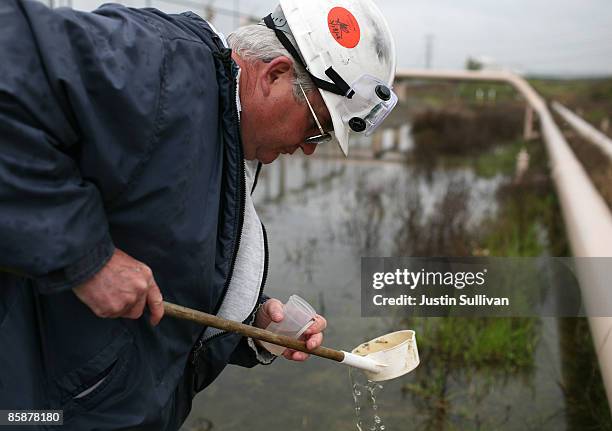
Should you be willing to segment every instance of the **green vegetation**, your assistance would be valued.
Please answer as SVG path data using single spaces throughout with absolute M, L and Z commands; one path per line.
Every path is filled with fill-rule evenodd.
M 478 156 L 473 162 L 475 173 L 479 176 L 485 178 L 491 178 L 501 174 L 506 176 L 510 176 L 515 172 L 517 156 L 521 149 L 525 148 L 530 154 L 537 143 L 520 140 L 516 140 L 511 143 L 495 147 L 489 151 Z
M 593 342 L 590 335 L 587 319 L 582 318 L 567 318 L 558 320 L 561 337 L 560 343 L 563 354 L 561 358 L 562 373 L 563 377 L 561 384 L 562 389 L 566 397 L 568 424 L 568 430 L 595 430 L 608 431 L 612 430 L 612 423 L 610 419 L 610 411 L 607 401 L 606 395 L 601 383 L 599 364 L 593 350 Z
M 569 253 L 564 237 L 563 227 L 559 220 L 560 214 L 557 199 L 554 193 L 541 190 L 531 190 L 521 185 L 516 185 L 500 192 L 501 207 L 497 216 L 486 220 L 483 224 L 484 233 L 480 242 L 482 249 L 486 251 L 485 255 L 516 257 L 535 257 L 546 253 L 557 256 L 563 256 Z
M 410 88 L 410 98 L 429 108 L 435 108 L 444 107 L 448 108 L 458 106 L 483 106 L 490 105 L 501 102 L 511 102 L 521 98 L 511 85 L 502 83 L 488 83 L 466 82 L 458 83 L 454 82 L 434 81 L 423 81 L 417 86 Z
M 548 100 L 554 100 L 558 101 L 579 115 L 596 128 L 604 127 L 604 122 L 608 124 L 608 130 L 601 130 L 612 138 L 612 86 L 612 78 L 604 79 L 578 80 L 530 80 L 533 87 Z M 580 162 L 584 166 L 591 180 L 612 210 L 612 164 L 607 156 L 595 146 L 575 134 L 569 127 L 565 127 L 566 138 Z M 564 121 L 557 115 L 556 121 L 563 129 Z
M 534 79 L 529 81 L 532 86 L 543 96 L 548 100 L 556 100 L 571 109 L 578 112 L 585 120 L 597 127 L 604 118 L 611 120 L 612 112 L 612 78 L 606 78 L 604 79 L 564 80 L 544 80 Z
M 434 237 L 443 237 L 444 241 L 433 242 L 435 246 L 420 251 L 419 255 L 468 255 L 528 257 L 545 255 L 560 256 L 570 255 L 558 201 L 549 176 L 546 152 L 542 141 L 526 142 L 518 137 L 522 116 L 520 109 L 513 101 L 489 106 L 468 105 L 461 109 L 437 110 L 418 116 L 414 127 L 416 148 L 414 161 L 428 169 L 444 166 L 471 166 L 478 177 L 490 178 L 501 175 L 504 179 L 497 193 L 497 210 L 483 221 L 476 229 L 470 227 L 464 214 L 466 208 L 459 203 L 465 200 L 464 189 L 450 189 L 439 209 L 454 208 L 452 213 L 429 225 L 409 228 L 406 237 L 427 244 L 418 234 L 423 229 Z M 403 391 L 428 412 L 424 429 L 496 429 L 503 426 L 504 419 L 485 413 L 490 397 L 502 383 L 516 377 L 527 378 L 533 375 L 535 367 L 535 355 L 542 331 L 540 319 L 534 318 L 411 318 L 401 323 L 418 331 L 422 362 L 415 381 L 403 386 Z M 611 431 L 612 423 L 586 319 L 557 319 L 562 339 L 563 382 L 559 382 L 566 397 L 568 430 L 594 429 Z M 524 149 L 529 156 L 529 166 L 520 177 L 516 177 L 517 154 Z M 493 126 L 482 123 L 485 116 L 498 122 Z M 463 87 L 467 95 L 475 89 L 471 84 Z M 470 400 L 468 404 L 453 402 L 458 399 Z
M 421 364 L 416 373 L 416 380 L 403 386 L 402 391 L 428 412 L 423 429 L 432 430 L 459 429 L 477 429 L 481 426 L 495 430 L 504 420 L 488 411 L 487 400 L 511 376 L 526 379 L 534 374 L 535 354 L 539 337 L 539 321 L 532 318 L 456 318 L 416 318 L 406 323 L 419 333 L 419 349 L 421 353 Z
M 428 109 L 436 109 L 443 108 L 448 109 L 484 106 L 493 106 L 500 103 L 516 102 L 523 103 L 522 98 L 513 87 L 507 84 L 468 82 L 458 83 L 439 81 L 421 81 L 410 89 L 410 102 Z M 527 79 L 536 91 L 549 101 L 555 100 L 580 113 L 588 121 L 596 126 L 606 117 L 612 122 L 612 78 L 569 80 L 555 79 Z
M 548 254 L 555 256 L 568 256 L 570 252 L 564 234 L 564 229 L 557 198 L 548 174 L 545 149 L 541 141 L 526 142 L 518 140 L 498 148 L 494 152 L 483 155 L 476 164 L 476 172 L 483 173 L 483 169 L 478 170 L 478 166 L 486 166 L 485 173 L 489 173 L 497 166 L 504 175 L 513 175 L 517 154 L 523 147 L 529 155 L 529 167 L 520 180 L 515 180 L 502 185 L 498 193 L 499 213 L 483 222 L 480 246 L 490 256 L 533 257 Z
M 484 318 L 474 319 L 453 317 L 455 318 L 438 318 L 416 319 L 408 324 L 413 325 L 421 336 L 419 340 L 421 349 L 431 355 L 428 359 L 440 358 L 444 361 L 452 361 L 454 368 L 475 369 L 482 369 L 488 367 L 498 372 L 510 372 L 530 370 L 533 366 L 533 356 L 537 343 L 537 320 L 525 318 L 516 319 Z

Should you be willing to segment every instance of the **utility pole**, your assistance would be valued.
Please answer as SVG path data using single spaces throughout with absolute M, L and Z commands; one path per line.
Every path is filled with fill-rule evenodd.
M 432 68 L 433 58 L 433 49 L 434 35 L 432 34 L 427 34 L 425 38 L 426 39 L 425 54 L 425 67 L 426 69 L 430 69 Z

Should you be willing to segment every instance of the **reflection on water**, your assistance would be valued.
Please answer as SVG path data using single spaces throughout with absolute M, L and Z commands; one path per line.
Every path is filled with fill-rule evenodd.
M 324 345 L 349 351 L 357 345 L 378 335 L 414 325 L 421 342 L 422 365 L 409 375 L 385 383 L 385 391 L 377 395 L 377 404 L 383 412 L 386 430 L 443 430 L 447 429 L 560 430 L 580 429 L 568 420 L 567 391 L 576 390 L 575 386 L 566 382 L 569 368 L 561 359 L 559 327 L 554 319 L 547 319 L 512 322 L 508 319 L 497 319 L 498 326 L 488 322 L 461 326 L 444 319 L 407 322 L 396 316 L 381 318 L 360 318 L 360 256 L 431 255 L 432 250 L 449 250 L 446 254 L 471 255 L 478 246 L 471 242 L 482 221 L 494 219 L 498 208 L 496 196 L 503 177 L 480 178 L 468 168 L 435 169 L 426 176 L 408 164 L 373 161 L 345 161 L 333 158 L 309 159 L 294 156 L 265 167 L 255 197 L 259 213 L 268 230 L 271 258 L 266 294 L 284 301 L 293 293 L 302 296 L 329 319 Z M 312 358 L 304 364 L 279 359 L 273 365 L 250 370 L 229 366 L 208 389 L 196 397 L 184 430 L 198 430 L 198 421 L 214 424 L 214 431 L 246 430 L 354 430 L 355 423 L 352 394 L 347 385 L 344 367 L 320 358 Z M 584 327 L 575 335 L 588 341 L 588 333 Z M 491 331 L 509 335 L 502 343 Z

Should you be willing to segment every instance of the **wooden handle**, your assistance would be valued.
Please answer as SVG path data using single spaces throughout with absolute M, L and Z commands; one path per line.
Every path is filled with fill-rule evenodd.
M 266 330 L 225 319 L 206 313 L 164 301 L 164 309 L 165 315 L 202 324 L 203 325 L 213 327 L 228 332 L 233 332 L 241 334 L 245 336 L 303 352 L 339 362 L 344 361 L 344 353 L 336 350 L 324 347 L 319 347 L 312 350 L 307 349 L 305 342 L 285 336 L 276 334 Z

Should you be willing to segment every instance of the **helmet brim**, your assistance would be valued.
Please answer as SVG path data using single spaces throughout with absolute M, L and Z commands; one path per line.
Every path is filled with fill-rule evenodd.
M 318 89 L 326 106 L 330 114 L 334 130 L 332 134 L 333 138 L 332 142 L 336 142 L 345 156 L 348 156 L 350 128 L 343 122 L 338 110 L 333 108 L 333 107 L 337 105 L 343 96 L 339 96 L 324 90 Z

